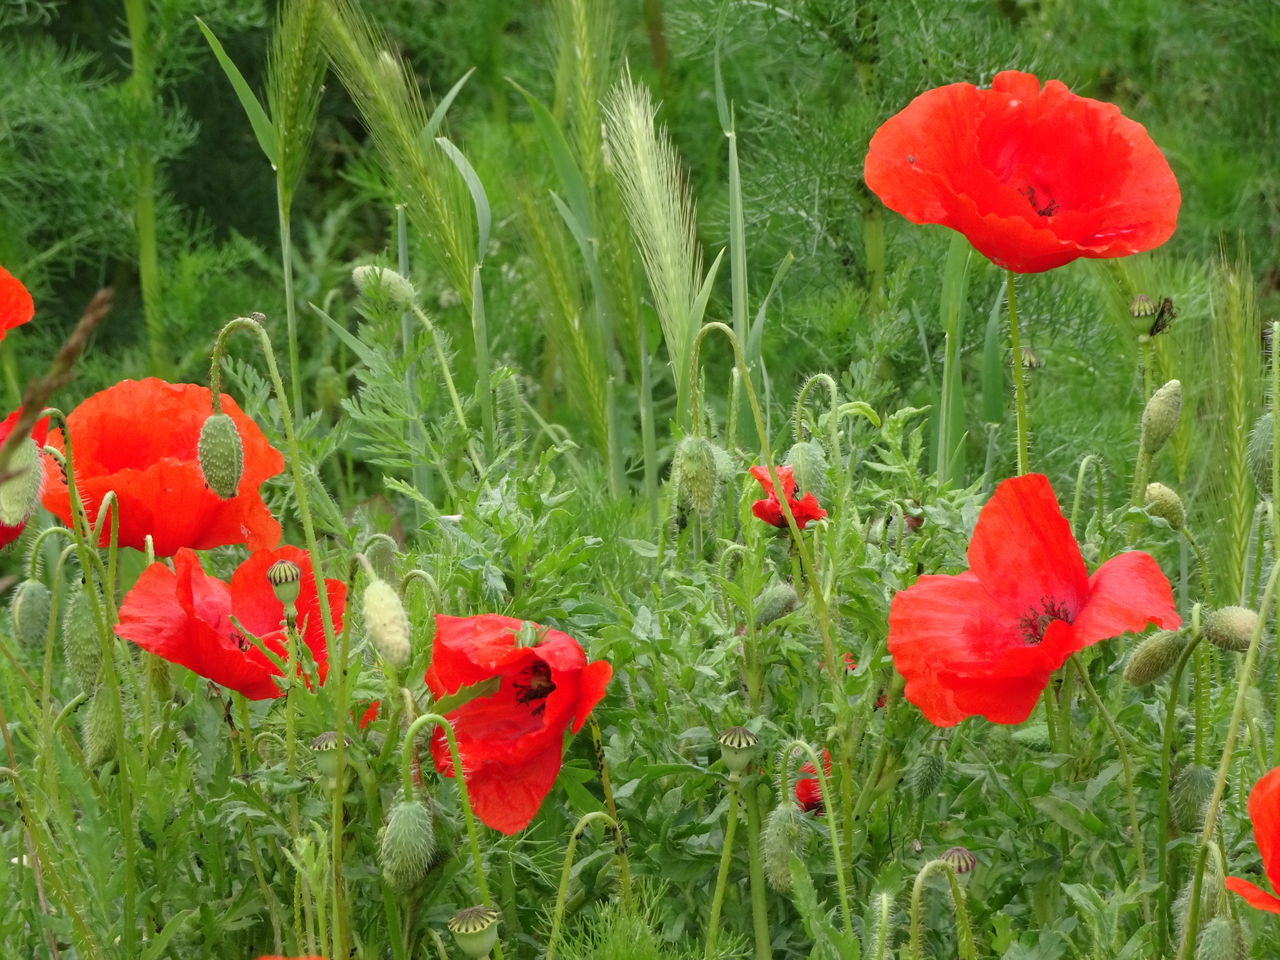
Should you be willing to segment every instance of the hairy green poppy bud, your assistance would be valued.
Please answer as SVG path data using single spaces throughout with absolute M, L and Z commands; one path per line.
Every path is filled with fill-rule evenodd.
M 51 592 L 43 582 L 33 579 L 28 579 L 19 584 L 11 597 L 10 612 L 15 635 L 23 645 L 32 647 L 44 644 L 47 638 L 51 611 Z
M 1178 426 L 1182 403 L 1182 386 L 1179 380 L 1170 380 L 1156 391 L 1148 401 L 1142 415 L 1141 426 L 1141 447 L 1144 454 L 1153 455 L 1163 448 Z
M 792 886 L 791 862 L 793 858 L 799 858 L 802 852 L 805 826 L 803 813 L 795 803 L 785 802 L 775 808 L 766 819 L 760 841 L 764 872 L 770 886 L 780 892 L 787 892 Z
M 826 474 L 828 463 L 823 447 L 812 440 L 797 442 L 792 446 L 784 459 L 784 464 L 792 466 L 798 490 L 814 493 L 820 500 L 824 499 L 826 488 Z
M 1047 726 L 1042 723 L 1025 724 L 1013 731 L 1010 736 L 1013 741 L 1024 747 L 1040 751 L 1047 751 L 1051 747 Z
M 20 442 L 15 449 L 6 469 L 10 476 L 0 482 L 0 525 L 19 526 L 27 520 L 37 503 L 43 475 L 40 465 L 39 450 L 34 440 L 28 438 Z
M 795 610 L 799 604 L 798 594 L 791 584 L 780 581 L 765 589 L 756 600 L 756 623 L 761 626 L 772 623 Z
M 63 609 L 61 623 L 64 657 L 68 670 L 82 691 L 90 694 L 98 687 L 102 663 L 101 646 L 86 587 L 80 586 L 73 589 Z
M 85 760 L 87 766 L 92 769 L 100 767 L 114 756 L 116 746 L 112 695 L 105 687 L 99 687 L 92 695 L 87 705 L 82 708 L 82 726 Z
M 384 876 L 391 886 L 399 890 L 407 890 L 423 878 L 430 866 L 436 848 L 433 817 L 430 807 L 420 800 L 406 800 L 402 798 L 396 802 L 388 814 L 380 834 L 379 863 Z
M 1202 621 L 1202 628 L 1206 639 L 1223 649 L 1238 652 L 1247 651 L 1258 623 L 1258 616 L 1254 611 L 1238 606 L 1227 606 L 1208 613 Z
M 367 265 L 356 267 L 353 271 L 352 276 L 359 293 L 368 296 L 379 292 L 387 297 L 395 304 L 404 307 L 411 307 L 417 300 L 417 293 L 412 284 L 400 274 L 388 268 L 378 266 Z
M 942 784 L 946 768 L 946 762 L 943 757 L 931 752 L 925 751 L 918 755 L 909 770 L 907 778 L 908 785 L 915 799 L 922 802 L 933 796 Z
M 224 413 L 211 415 L 203 424 L 198 443 L 198 462 L 206 484 L 211 489 L 222 499 L 230 499 L 236 496 L 244 465 L 242 442 L 235 423 L 230 416 Z
M 1158 631 L 1143 640 L 1130 655 L 1124 669 L 1123 678 L 1129 685 L 1136 687 L 1146 686 L 1156 681 L 1173 667 L 1186 645 L 1186 639 L 1179 631 Z
M 497 925 L 500 915 L 495 908 L 484 906 L 474 906 L 455 913 L 446 924 L 462 952 L 472 960 L 482 960 L 487 957 L 496 942 L 497 934 Z
M 1185 510 L 1181 499 L 1171 488 L 1159 483 L 1149 483 L 1146 490 L 1145 505 L 1151 515 L 1165 520 L 1174 531 L 1182 531 L 1185 526 Z
M 1189 764 L 1178 773 L 1170 790 L 1170 808 L 1175 825 L 1185 833 L 1195 833 L 1201 829 L 1205 807 L 1213 791 L 1216 780 L 1216 771 L 1202 764 Z
M 268 581 L 271 585 L 277 599 L 286 607 L 294 606 L 300 593 L 300 583 L 302 575 L 301 567 L 285 558 L 274 562 L 268 569 L 266 575 Z
M 397 670 L 406 666 L 411 658 L 410 627 L 406 611 L 395 589 L 386 581 L 379 578 L 372 578 L 365 589 L 362 600 L 362 612 L 365 626 L 371 641 L 385 664 Z
M 1195 951 L 1195 960 L 1247 960 L 1247 951 L 1242 932 L 1238 923 L 1225 915 L 1209 921 L 1202 929 Z
M 713 445 L 703 437 L 690 435 L 683 438 L 677 446 L 672 463 L 671 478 L 683 506 L 704 520 L 710 520 L 720 486 L 718 479 Z
M 1222 893 L 1223 887 L 1223 877 L 1216 858 L 1210 855 L 1205 863 L 1200 891 L 1199 916 L 1201 923 L 1207 925 L 1226 907 L 1227 899 Z M 1179 892 L 1172 913 L 1177 919 L 1177 935 L 1176 940 L 1180 942 L 1184 937 L 1186 930 L 1186 922 L 1190 912 L 1191 892 L 1195 877 L 1189 877 Z
M 955 873 L 961 875 L 971 872 L 977 866 L 977 857 L 965 847 L 959 846 L 954 846 L 945 851 L 940 859 L 952 867 Z
M 724 730 L 718 738 L 724 762 L 730 773 L 731 779 L 738 779 L 749 765 L 759 743 L 758 737 L 745 727 L 735 726 Z
M 1246 449 L 1246 461 L 1261 497 L 1268 500 L 1271 494 L 1272 454 L 1272 444 L 1273 434 L 1271 417 L 1269 412 L 1260 417 L 1251 428 Z

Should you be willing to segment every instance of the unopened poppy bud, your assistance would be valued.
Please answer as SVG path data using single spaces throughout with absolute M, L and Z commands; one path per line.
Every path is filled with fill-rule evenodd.
M 718 738 L 723 760 L 730 773 L 731 779 L 737 779 L 748 767 L 759 743 L 758 737 L 745 727 L 735 726 L 724 730 Z
M 11 598 L 10 611 L 15 635 L 23 645 L 35 647 L 46 642 L 51 612 L 51 592 L 43 582 L 33 579 L 29 579 L 22 582 L 15 590 Z
M 1227 916 L 1220 916 L 1211 920 L 1202 928 L 1195 952 L 1195 960 L 1246 960 L 1248 954 L 1239 923 Z
M 937 754 L 925 751 L 918 756 L 909 770 L 907 780 L 909 788 L 917 801 L 923 801 L 933 796 L 941 785 L 944 777 L 946 765 L 945 759 Z
M 1130 686 L 1139 687 L 1151 684 L 1167 673 L 1173 667 L 1186 645 L 1186 638 L 1179 631 L 1159 631 L 1147 637 L 1135 648 L 1125 665 L 1123 678 Z
M 331 790 L 335 789 L 337 784 L 337 758 L 336 753 L 338 740 L 336 731 L 328 731 L 316 737 L 309 743 L 309 747 L 313 754 L 318 772 L 325 778 L 327 786 Z M 349 747 L 352 743 L 351 737 L 343 736 L 344 746 Z
M 39 449 L 34 440 L 29 438 L 21 441 L 15 449 L 5 469 L 9 476 L 0 481 L 0 526 L 18 526 L 24 523 L 32 512 L 38 500 L 43 476 L 39 460 Z
M 286 559 L 281 559 L 276 561 L 268 568 L 266 576 L 274 591 L 276 598 L 286 607 L 295 605 L 300 593 L 302 572 L 300 567 L 295 563 Z
M 710 519 L 719 487 L 714 446 L 704 437 L 690 435 L 683 438 L 677 446 L 672 463 L 671 477 L 683 506 L 704 520 Z
M 83 692 L 91 693 L 98 687 L 102 662 L 102 651 L 86 587 L 80 587 L 73 590 L 62 612 L 61 628 L 65 661 L 69 672 Z
M 377 266 L 366 265 L 356 267 L 351 275 L 359 292 L 366 296 L 379 291 L 389 298 L 396 304 L 403 307 L 411 307 L 417 300 L 417 293 L 412 284 L 400 274 L 388 268 Z
M 92 695 L 88 703 L 82 710 L 82 726 L 85 763 L 89 768 L 96 769 L 111 759 L 115 752 L 116 743 L 112 694 L 104 687 L 99 687 Z
M 380 578 L 372 578 L 364 591 L 362 601 L 362 612 L 365 626 L 371 641 L 385 664 L 396 670 L 406 667 L 411 657 L 410 628 L 406 611 L 395 589 L 386 581 Z
M 1188 834 L 1198 832 L 1202 826 L 1205 807 L 1213 791 L 1216 780 L 1216 771 L 1203 764 L 1189 764 L 1180 771 L 1170 789 L 1170 807 L 1173 817 L 1173 821 L 1180 830 Z
M 1050 749 L 1051 745 L 1049 738 L 1047 725 L 1040 723 L 1033 723 L 1021 726 L 1009 734 L 1012 740 L 1022 746 L 1039 751 L 1046 751 Z
M 1185 526 L 1185 509 L 1179 496 L 1169 487 L 1160 483 L 1151 483 L 1147 486 L 1145 503 L 1148 511 L 1151 515 L 1165 520 L 1174 531 L 1182 531 Z
M 1153 455 L 1163 448 L 1178 426 L 1182 403 L 1182 386 L 1179 380 L 1170 380 L 1156 391 L 1148 401 L 1142 415 L 1141 428 L 1141 450 L 1148 455 Z
M 789 891 L 792 885 L 791 865 L 793 858 L 800 858 L 804 847 L 804 818 L 801 809 L 795 803 L 785 802 L 775 808 L 766 819 L 760 841 L 764 872 L 770 886 L 780 892 Z
M 977 866 L 977 858 L 973 853 L 963 846 L 954 846 L 945 851 L 940 858 L 952 868 L 956 874 L 962 875 L 971 872 Z
M 242 442 L 235 423 L 227 413 L 211 414 L 204 423 L 201 430 L 197 448 L 198 462 L 206 484 L 211 489 L 222 499 L 230 499 L 236 496 L 244 465 Z
M 419 800 L 406 800 L 402 798 L 391 809 L 380 834 L 379 863 L 383 874 L 389 884 L 397 890 L 407 890 L 426 876 L 435 852 L 434 822 L 431 810 L 426 803 Z
M 1204 617 L 1202 627 L 1206 639 L 1223 649 L 1238 652 L 1247 651 L 1259 620 L 1257 613 L 1242 606 L 1227 606 L 1211 612 Z
M 1138 294 L 1130 300 L 1128 308 L 1130 315 L 1136 319 L 1140 319 L 1154 316 L 1157 311 L 1158 307 L 1157 303 L 1150 297 L 1144 294 Z
M 1271 454 L 1273 434 L 1271 417 L 1269 412 L 1260 417 L 1251 428 L 1246 449 L 1246 461 L 1261 497 L 1268 500 L 1271 495 L 1272 458 Z
M 792 467 L 797 489 L 814 493 L 820 500 L 824 498 L 826 489 L 826 475 L 828 464 L 824 450 L 819 444 L 811 440 L 797 442 L 792 446 L 784 459 L 784 464 Z
M 784 582 L 779 582 L 764 590 L 756 600 L 756 623 L 761 626 L 772 623 L 795 610 L 799 604 L 798 594 L 791 584 Z
M 497 926 L 500 914 L 495 908 L 480 905 L 464 909 L 454 914 L 446 924 L 462 952 L 472 960 L 482 960 L 488 956 L 497 940 Z

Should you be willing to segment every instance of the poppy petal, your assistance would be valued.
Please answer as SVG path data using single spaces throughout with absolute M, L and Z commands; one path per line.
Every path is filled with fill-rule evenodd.
M 1254 828 L 1255 839 L 1261 855 L 1263 867 L 1274 889 L 1280 881 L 1280 767 L 1277 767 L 1259 779 L 1251 791 L 1248 803 L 1248 812 Z
M 507 835 L 514 834 L 527 827 L 537 813 L 546 795 L 551 790 L 562 764 L 561 745 L 557 742 L 547 748 L 522 759 L 519 764 L 485 764 L 466 778 L 469 796 L 475 815 L 489 827 Z M 461 758 L 465 769 L 469 764 L 469 754 L 464 751 Z
M 1164 629 L 1176 629 L 1181 623 L 1173 598 L 1170 584 L 1153 558 L 1141 551 L 1130 551 L 1112 558 L 1100 566 L 1089 579 L 1088 599 L 1076 616 L 1072 626 L 1080 641 L 1078 648 L 1128 632 L 1139 632 L 1152 623 Z
M 583 671 L 579 681 L 578 699 L 571 731 L 575 734 L 581 729 L 591 711 L 603 697 L 613 673 L 612 665 L 605 661 L 596 661 L 587 665 Z
M 30 321 L 34 315 L 34 300 L 23 284 L 15 277 L 2 267 L 0 267 L 0 339 L 3 339 L 7 331 Z
M 1224 879 L 1224 885 L 1226 889 L 1241 896 L 1253 907 L 1271 913 L 1280 914 L 1280 898 L 1263 890 L 1254 884 L 1241 878 L 1230 876 Z

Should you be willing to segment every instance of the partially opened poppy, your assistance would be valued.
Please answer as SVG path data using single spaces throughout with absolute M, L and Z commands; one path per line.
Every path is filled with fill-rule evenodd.
M 122 381 L 86 399 L 68 415 L 76 485 L 92 521 L 108 491 L 114 491 L 119 503 L 119 544 L 144 550 L 146 535 L 151 534 L 156 556 L 173 556 L 180 548 L 205 549 L 228 544 L 246 544 L 251 550 L 276 546 L 281 538 L 281 525 L 271 515 L 258 492 L 262 482 L 284 470 L 283 456 L 270 445 L 259 427 L 225 394 L 222 398 L 223 410 L 235 422 L 243 452 L 243 471 L 238 494 L 225 500 L 207 486 L 196 455 L 201 429 L 211 412 L 211 392 L 207 387 L 191 384 L 175 384 L 152 378 L 139 381 Z M 72 522 L 70 499 L 64 474 L 53 458 L 46 458 L 43 504 L 69 526 Z M 49 444 L 63 450 L 62 431 L 52 431 Z M 109 524 L 104 524 L 101 546 L 109 542 Z
M 783 493 L 787 500 L 798 527 L 803 530 L 808 522 L 826 518 L 827 512 L 820 507 L 813 493 L 806 493 L 799 500 L 794 497 L 796 483 L 791 466 L 777 466 L 777 473 L 783 487 Z M 753 502 L 752 511 L 757 518 L 776 527 L 786 527 L 786 520 L 767 467 L 761 466 L 751 466 L 750 473 L 761 484 L 766 498 Z
M 0 479 L 0 548 L 17 539 L 38 502 L 43 475 L 41 469 L 39 451 L 45 441 L 49 419 L 43 418 L 33 426 L 30 441 L 23 441 L 10 459 L 5 471 L 9 476 Z M 21 413 L 19 409 L 0 422 L 0 446 L 8 439 Z
M 798 776 L 794 785 L 794 792 L 797 804 L 804 812 L 824 813 L 824 802 L 821 787 L 821 782 L 817 777 L 816 768 L 812 762 L 807 762 L 800 767 L 798 772 L 802 774 L 806 773 L 812 775 L 807 777 Z M 831 770 L 831 761 L 829 751 L 823 750 L 824 776 L 830 777 Z
M 994 263 L 1018 273 L 1040 273 L 1079 258 L 1121 257 L 1158 247 L 1174 233 L 1181 196 L 1169 165 L 1142 125 L 1123 116 L 1117 106 L 1075 95 L 1058 79 L 1042 85 L 1032 74 L 1006 70 L 996 75 L 989 90 L 958 82 L 924 92 L 887 121 L 873 135 L 863 169 L 867 185 L 889 207 L 917 224 L 938 223 L 964 234 L 973 246 Z
M 523 647 L 517 640 L 523 621 L 499 615 L 490 614 L 468 617 L 437 615 L 432 661 L 425 680 L 437 699 L 497 676 L 500 686 L 494 695 L 474 699 L 446 715 L 455 728 L 471 804 L 478 819 L 506 835 L 521 831 L 534 817 L 560 770 L 565 730 L 577 733 L 604 692 L 613 670 L 606 661 L 589 662 L 576 640 L 555 629 L 536 627 L 539 642 Z M 437 769 L 449 777 L 455 775 L 444 732 L 438 728 L 431 744 Z
M 296 604 L 298 634 L 315 659 L 322 682 L 327 672 L 327 650 L 315 578 L 307 552 L 292 546 L 256 551 L 235 570 L 229 584 L 204 573 L 197 553 L 183 547 L 173 557 L 173 569 L 161 561 L 148 566 L 124 598 L 115 632 L 145 649 L 251 699 L 271 699 L 282 693 L 273 678 L 282 674 L 273 662 L 241 633 L 240 627 L 260 639 L 265 647 L 283 659 L 288 651 L 283 626 L 284 608 L 267 577 L 267 570 L 278 560 L 288 560 L 302 568 L 301 589 Z M 341 581 L 329 579 L 326 587 L 335 631 L 341 631 L 346 589 Z
M 0 266 L 0 340 L 3 340 L 9 330 L 26 323 L 34 317 L 34 301 L 30 294 L 22 283 L 5 269 Z
M 994 722 L 1010 724 L 1026 720 L 1051 675 L 1072 654 L 1098 641 L 1154 624 L 1170 630 L 1180 625 L 1168 580 L 1148 553 L 1132 551 L 1110 558 L 1089 577 L 1078 546 L 1044 475 L 1028 474 L 1003 481 L 980 513 L 968 550 L 969 570 L 958 575 L 930 575 L 894 596 L 890 608 L 888 649 L 906 682 L 904 695 L 936 726 L 952 726 L 968 716 L 981 715 Z
M 1261 856 L 1263 868 L 1273 890 L 1280 890 L 1280 766 L 1265 774 L 1254 786 L 1250 793 L 1248 804 L 1248 813 L 1253 825 L 1255 838 Z M 1237 877 L 1227 877 L 1224 881 L 1226 888 L 1242 896 L 1252 907 L 1280 915 L 1280 897 L 1263 890 L 1253 883 Z

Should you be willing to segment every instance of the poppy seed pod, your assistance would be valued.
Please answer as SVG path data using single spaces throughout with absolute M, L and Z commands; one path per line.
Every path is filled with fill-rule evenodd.
M 798 489 L 812 492 L 820 499 L 826 495 L 826 473 L 828 465 L 826 455 L 822 447 L 812 440 L 799 441 L 791 447 L 784 459 L 784 464 L 792 467 Z
M 409 307 L 417 302 L 417 293 L 411 282 L 397 272 L 385 267 L 366 265 L 357 267 L 352 272 L 353 281 L 361 294 L 367 296 L 380 292 L 388 297 L 398 306 Z
M 1170 807 L 1174 822 L 1181 831 L 1188 834 L 1198 832 L 1202 826 L 1205 806 L 1213 791 L 1216 779 L 1216 771 L 1202 764 L 1190 764 L 1181 770 L 1175 779 L 1170 791 Z
M 1179 380 L 1170 380 L 1156 391 L 1148 401 L 1143 412 L 1141 422 L 1141 448 L 1143 453 L 1153 456 L 1165 445 L 1178 426 L 1182 404 L 1182 386 Z
M 338 740 L 336 731 L 327 731 L 314 738 L 309 744 L 309 748 L 313 753 L 317 769 L 324 778 L 330 790 L 335 789 L 337 784 L 337 760 L 336 753 Z M 351 737 L 343 736 L 344 747 L 350 747 L 352 743 Z
M 33 579 L 29 579 L 22 582 L 15 590 L 11 598 L 10 611 L 15 635 L 23 645 L 32 647 L 40 645 L 46 641 L 51 613 L 51 592 L 43 582 Z
M 1195 951 L 1195 960 L 1247 960 L 1247 950 L 1239 924 L 1227 916 L 1220 916 L 1209 921 L 1202 929 Z
M 380 835 L 379 862 L 384 876 L 393 888 L 403 891 L 409 889 L 425 876 L 435 852 L 434 816 L 427 804 L 419 800 L 406 800 L 402 798 L 391 808 Z
M 298 565 L 286 559 L 281 559 L 274 562 L 268 569 L 266 575 L 268 581 L 271 585 L 277 599 L 286 607 L 295 605 L 300 593 L 302 571 Z
M 718 738 L 724 763 L 730 772 L 731 779 L 738 779 L 749 765 L 759 743 L 758 737 L 745 727 L 735 726 L 724 730 Z
M 770 624 L 795 610 L 799 604 L 798 594 L 790 583 L 780 582 L 765 589 L 756 600 L 756 621 L 759 626 Z
M 676 488 L 681 504 L 688 510 L 707 521 L 711 517 L 719 487 L 716 459 L 713 445 L 703 437 L 690 435 L 683 438 L 677 446 L 672 462 L 671 479 Z
M 1253 611 L 1240 606 L 1227 606 L 1211 612 L 1204 617 L 1202 628 L 1206 639 L 1223 649 L 1238 652 L 1247 651 L 1258 623 L 1258 615 Z
M 1144 294 L 1137 294 L 1129 301 L 1128 310 L 1130 315 L 1136 319 L 1142 319 L 1154 316 L 1157 311 L 1158 306 L 1152 298 Z
M 945 851 L 939 859 L 951 866 L 955 873 L 961 875 L 971 872 L 977 866 L 977 858 L 973 853 L 963 846 L 954 846 Z
M 760 844 L 765 876 L 770 886 L 780 892 L 787 892 L 792 886 L 791 865 L 792 859 L 800 857 L 804 847 L 803 839 L 804 819 L 800 808 L 792 803 L 782 803 L 772 811 L 766 819 L 762 832 Z
M 225 501 L 236 497 L 244 466 L 243 446 L 235 423 L 230 416 L 224 413 L 210 415 L 202 426 L 197 446 L 198 462 L 206 485 Z
M 446 924 L 462 952 L 472 960 L 481 960 L 489 955 L 496 941 L 497 935 L 497 925 L 500 915 L 498 911 L 491 907 L 481 905 L 464 909 L 454 914 Z
M 82 691 L 90 694 L 98 687 L 102 664 L 102 651 L 86 587 L 79 587 L 72 592 L 62 613 L 61 626 L 65 661 L 69 671 Z
M 380 578 L 373 578 L 368 584 L 362 598 L 362 614 L 369 637 L 384 663 L 397 670 L 407 665 L 411 658 L 410 628 L 406 611 L 395 589 L 386 581 Z
M 6 467 L 7 478 L 0 480 L 0 526 L 18 526 L 24 523 L 38 502 L 43 474 L 40 465 L 39 450 L 34 440 L 24 438 L 16 447 Z
M 1151 515 L 1165 520 L 1175 532 L 1181 532 L 1185 526 L 1185 509 L 1179 496 L 1169 487 L 1160 483 L 1149 483 L 1146 490 L 1145 505 Z
M 1136 648 L 1126 662 L 1123 674 L 1124 681 L 1134 687 L 1146 686 L 1156 681 L 1173 667 L 1186 645 L 1186 638 L 1178 631 L 1165 631 L 1156 632 L 1143 640 Z

